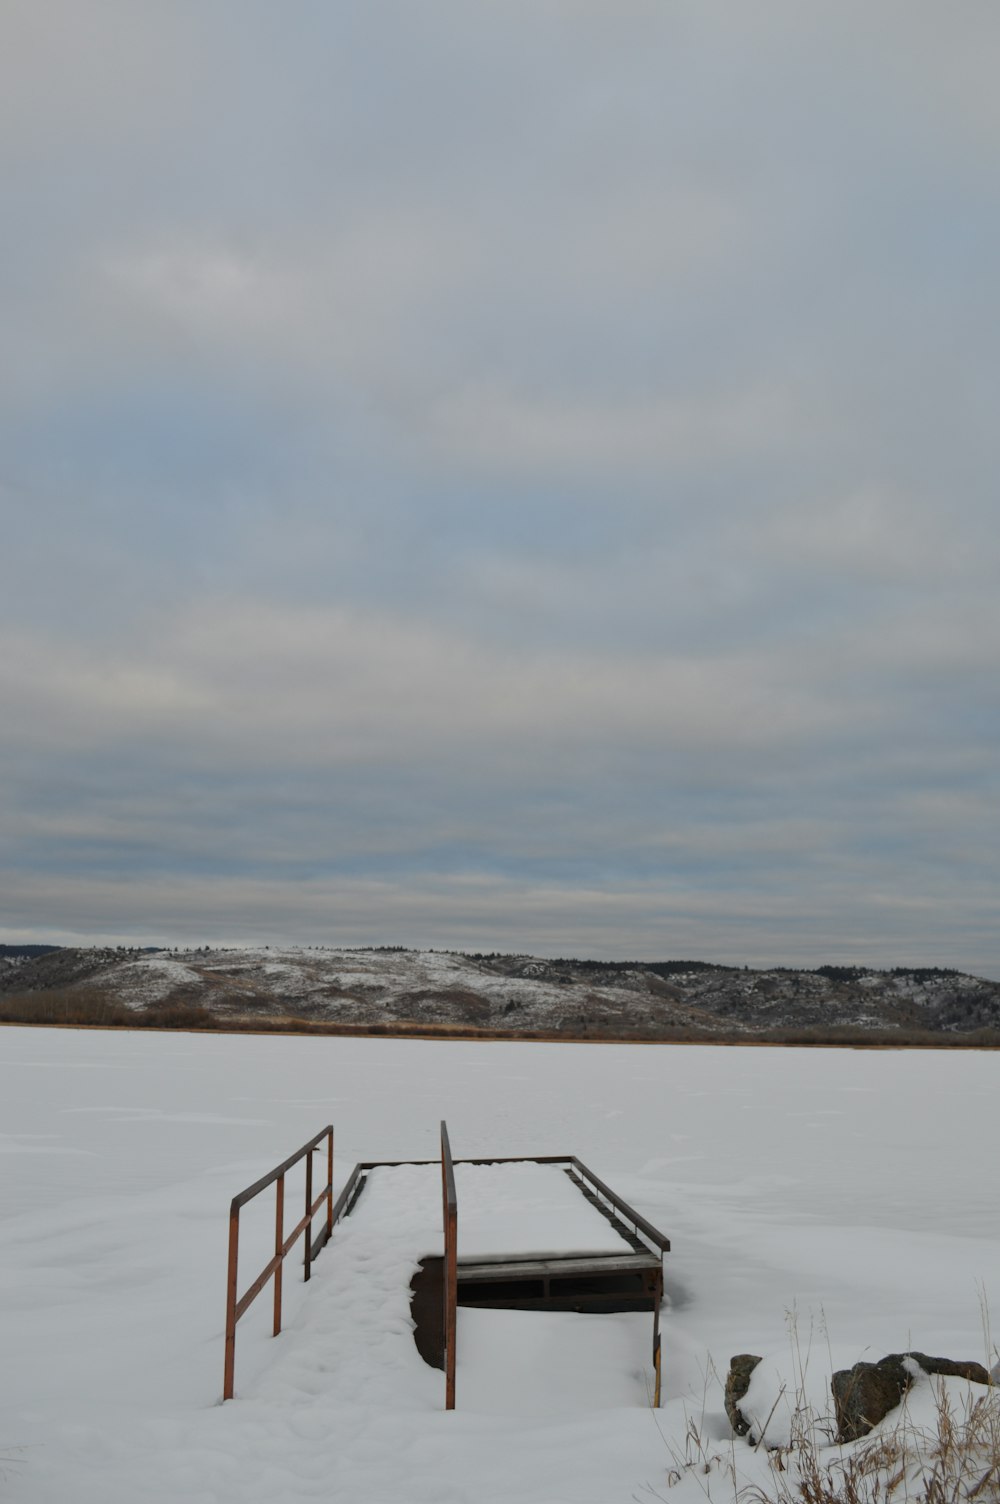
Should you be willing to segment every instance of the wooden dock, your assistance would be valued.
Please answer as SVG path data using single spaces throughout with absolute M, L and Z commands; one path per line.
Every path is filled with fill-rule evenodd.
M 574 1155 L 452 1159 L 446 1125 L 441 1124 L 441 1161 L 368 1161 L 357 1164 L 332 1205 L 332 1129 L 327 1129 L 299 1153 L 307 1155 L 306 1213 L 290 1239 L 281 1230 L 281 1166 L 234 1200 L 235 1215 L 248 1198 L 276 1181 L 279 1189 L 275 1256 L 241 1299 L 237 1299 L 235 1258 L 231 1258 L 227 1331 L 226 1397 L 232 1394 L 236 1320 L 273 1274 L 275 1278 L 275 1333 L 280 1329 L 280 1274 L 283 1255 L 321 1207 L 326 1214 L 319 1237 L 305 1239 L 305 1277 L 312 1260 L 369 1188 L 379 1188 L 382 1217 L 412 1180 L 411 1170 L 435 1169 L 440 1175 L 440 1212 L 435 1235 L 433 1211 L 413 1234 L 416 1269 L 409 1287 L 416 1348 L 425 1362 L 446 1372 L 445 1408 L 455 1408 L 455 1364 L 459 1307 L 588 1313 L 649 1311 L 652 1316 L 652 1403 L 659 1405 L 661 1384 L 660 1311 L 663 1299 L 663 1256 L 670 1248 L 669 1239 L 629 1205 Z M 310 1152 L 329 1133 L 328 1177 L 318 1197 L 313 1193 Z M 433 1206 L 433 1178 L 427 1181 L 430 1202 L 419 1192 L 420 1205 Z

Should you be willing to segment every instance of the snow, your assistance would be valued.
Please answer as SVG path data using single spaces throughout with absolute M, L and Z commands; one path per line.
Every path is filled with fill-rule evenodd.
M 1000 1206 L 987 1181 L 995 1136 L 996 1056 L 970 1052 L 886 1052 L 213 1036 L 6 1028 L 0 1036 L 0 1148 L 4 1189 L 0 1244 L 0 1453 L 4 1504 L 360 1500 L 626 1504 L 658 1495 L 683 1504 L 734 1497 L 729 1469 L 748 1482 L 767 1480 L 766 1456 L 730 1436 L 719 1381 L 735 1352 L 766 1354 L 770 1385 L 794 1394 L 803 1374 L 822 1391 L 829 1368 L 909 1349 L 996 1362 L 983 1330 L 983 1309 L 998 1309 Z M 650 1317 L 459 1311 L 458 1410 L 443 1412 L 443 1374 L 422 1364 L 412 1340 L 407 1287 L 423 1242 L 436 1237 L 435 1171 L 377 1172 L 417 1177 L 407 1196 L 369 1186 L 303 1285 L 292 1267 L 285 1274 L 285 1331 L 271 1339 L 267 1290 L 238 1326 L 236 1400 L 220 1405 L 228 1200 L 333 1120 L 338 1190 L 358 1159 L 435 1158 L 440 1118 L 447 1118 L 455 1156 L 575 1153 L 672 1239 L 663 1322 L 664 1408 L 648 1408 Z M 588 1239 L 564 1218 L 590 1209 L 576 1191 L 566 1207 L 514 1176 L 502 1198 L 522 1247 Z M 273 1247 L 273 1201 L 268 1193 L 244 1209 L 240 1281 L 244 1289 Z M 460 1186 L 460 1237 L 496 1239 L 470 1179 Z M 286 1224 L 302 1198 L 301 1180 L 288 1177 Z M 907 1405 L 925 1404 L 918 1383 Z
M 535 1165 L 459 1166 L 454 1167 L 460 1218 L 458 1230 L 458 1258 L 460 1262 L 488 1256 L 545 1257 L 551 1254 L 631 1253 L 629 1245 L 557 1167 Z
M 540 1258 L 561 1254 L 631 1253 L 631 1246 L 583 1196 L 560 1168 L 533 1164 L 479 1165 L 458 1163 L 454 1169 L 458 1206 L 458 1260 L 463 1263 L 489 1257 Z M 417 1258 L 441 1253 L 442 1230 L 441 1173 L 439 1164 L 380 1167 L 370 1172 L 353 1218 L 354 1225 L 369 1224 L 373 1202 L 381 1209 L 380 1239 L 401 1237 Z
M 776 1352 L 764 1355 L 752 1374 L 746 1395 L 740 1400 L 739 1409 L 751 1426 L 754 1439 L 763 1437 L 766 1445 L 788 1447 L 806 1427 L 811 1438 L 821 1445 L 833 1439 L 837 1428 L 829 1379 L 834 1370 L 852 1367 L 859 1355 L 848 1347 L 836 1352 L 826 1341 L 820 1346 L 808 1341 L 805 1347 L 787 1343 Z
M 163 1000 L 176 987 L 202 992 L 203 1000 L 217 1007 L 223 1000 L 236 1011 L 243 1011 L 246 987 L 258 987 L 278 1004 L 305 1006 L 335 1020 L 340 1016 L 367 1017 L 363 1003 L 371 1004 L 371 1021 L 383 1021 L 399 1010 L 407 1017 L 420 1016 L 420 998 L 433 1016 L 452 1016 L 448 1002 L 435 1004 L 429 994 L 454 991 L 482 999 L 498 1015 L 510 1004 L 516 1005 L 518 1027 L 551 1027 L 565 1010 L 573 989 L 535 977 L 534 972 L 545 972 L 545 963 L 524 960 L 525 975 L 494 974 L 463 955 L 430 951 L 382 950 L 246 946 L 208 952 L 184 952 L 181 960 L 159 952 L 134 956 L 108 974 L 107 981 L 131 1007 Z M 590 979 L 586 987 L 587 999 L 620 1007 L 627 978 L 618 973 L 612 986 Z M 645 995 L 646 979 L 638 972 L 631 977 L 632 991 Z M 206 989 L 206 977 L 216 985 Z

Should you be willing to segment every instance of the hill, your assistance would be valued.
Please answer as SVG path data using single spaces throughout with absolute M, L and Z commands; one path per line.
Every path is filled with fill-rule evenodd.
M 232 1028 L 289 1027 L 370 1032 L 488 1033 L 493 1035 L 655 1040 L 686 1039 L 789 1042 L 1000 1043 L 1000 984 L 947 969 L 920 967 L 880 971 L 848 966 L 824 966 L 814 970 L 732 968 L 699 961 L 618 962 L 418 951 L 392 947 L 372 949 L 248 947 L 179 951 L 66 948 L 35 956 L 0 956 L 0 1017 L 25 1021 L 97 1022 Z

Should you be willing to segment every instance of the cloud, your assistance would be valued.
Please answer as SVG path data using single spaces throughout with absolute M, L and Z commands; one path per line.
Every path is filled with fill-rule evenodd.
M 126 938 L 147 943 L 203 944 L 207 941 L 334 944 L 423 943 L 433 934 L 439 947 L 472 950 L 506 948 L 550 955 L 583 953 L 618 958 L 658 959 L 707 956 L 731 964 L 815 964 L 814 958 L 884 965 L 905 936 L 909 964 L 947 964 L 961 954 L 982 954 L 990 936 L 990 896 L 984 887 L 970 888 L 968 904 L 946 947 L 929 932 L 940 897 L 906 898 L 890 890 L 866 895 L 864 905 L 836 884 L 818 890 L 813 902 L 770 894 L 706 894 L 650 885 L 570 889 L 472 874 L 425 878 L 419 884 L 358 879 L 293 883 L 238 878 L 227 882 L 150 878 L 128 885 L 100 878 L 35 880 L 19 885 L 7 935 L 23 934 L 24 924 L 63 941 Z M 114 928 L 103 929 L 106 915 L 116 915 Z M 49 915 L 68 916 L 69 922 L 48 923 Z M 837 939 L 830 941 L 830 914 L 835 920 Z M 212 915 L 212 934 L 206 929 L 205 915 Z
M 508 647 L 395 614 L 334 607 L 305 609 L 246 601 L 197 608 L 172 621 L 161 620 L 146 646 L 89 652 L 52 640 L 10 637 L 0 655 L 0 693 L 16 715 L 11 738 L 39 748 L 60 746 L 66 733 L 93 746 L 168 741 L 191 757 L 226 757 L 235 765 L 267 766 L 277 754 L 290 766 L 349 763 L 363 757 L 396 764 L 420 756 L 475 756 L 494 765 L 521 747 L 620 746 L 696 758 L 723 744 L 748 754 L 779 751 L 837 735 L 852 701 L 852 687 L 829 676 L 816 682 L 811 665 L 750 648 L 723 653 L 545 650 Z
M 609 476 L 676 466 L 688 467 L 711 456 L 716 462 L 729 463 L 777 449 L 797 423 L 792 394 L 775 390 L 752 390 L 710 395 L 700 400 L 691 397 L 623 400 L 560 400 L 523 393 L 466 387 L 441 399 L 431 419 L 441 450 L 478 460 L 496 471 L 546 476 L 561 475 L 591 477 L 597 468 Z
M 0 139 L 4 143 L 0 159 L 43 166 L 54 157 L 68 159 L 79 153 L 122 144 L 123 122 L 128 122 L 127 150 L 148 147 L 151 136 L 183 101 L 185 80 L 198 76 L 197 54 L 178 12 L 139 11 L 124 0 L 99 0 L 85 11 L 70 0 L 54 0 L 42 11 L 29 0 L 11 0 L 4 8 L 0 57 Z
M 305 940 L 335 905 L 353 938 L 398 938 L 648 954 L 679 949 L 726 956 L 962 960 L 1000 967 L 983 918 L 995 878 L 996 596 L 994 315 L 1000 121 L 990 72 L 1000 21 L 986 9 L 955 16 L 913 3 L 732 6 L 546 1 L 481 5 L 302 6 L 293 22 L 263 5 L 15 4 L 0 17 L 0 170 L 6 213 L 0 427 L 4 584 L 0 600 L 0 834 L 8 865 L 0 923 L 66 932 L 136 933 L 147 920 L 245 935 L 269 923 Z

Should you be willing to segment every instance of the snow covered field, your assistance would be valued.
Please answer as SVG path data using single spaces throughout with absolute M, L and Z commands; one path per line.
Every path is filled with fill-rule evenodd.
M 0 1035 L 0 1159 L 4 1199 L 0 1244 L 0 1448 L 4 1504 L 349 1500 L 626 1504 L 659 1496 L 685 1504 L 704 1498 L 702 1477 L 668 1481 L 691 1417 L 711 1451 L 733 1458 L 718 1381 L 734 1352 L 789 1352 L 791 1318 L 813 1370 L 845 1361 L 912 1347 L 957 1358 L 987 1358 L 980 1307 L 1000 1312 L 1000 1209 L 995 1168 L 997 1055 L 247 1037 L 6 1029 Z M 422 1365 L 410 1338 L 404 1272 L 365 1259 L 361 1203 L 318 1260 L 308 1288 L 286 1274 L 286 1332 L 271 1340 L 265 1294 L 239 1325 L 236 1401 L 220 1406 L 228 1200 L 331 1120 L 336 1125 L 338 1187 L 357 1159 L 434 1157 L 440 1117 L 447 1117 L 455 1154 L 576 1153 L 672 1238 L 663 1329 L 665 1408 L 655 1416 L 646 1405 L 649 1318 L 459 1312 L 458 1411 L 443 1412 L 443 1375 Z M 265 1195 L 247 1217 L 242 1286 L 266 1256 L 273 1201 Z M 736 1441 L 737 1465 L 751 1479 L 764 1463 Z M 714 1497 L 733 1498 L 720 1473 Z

